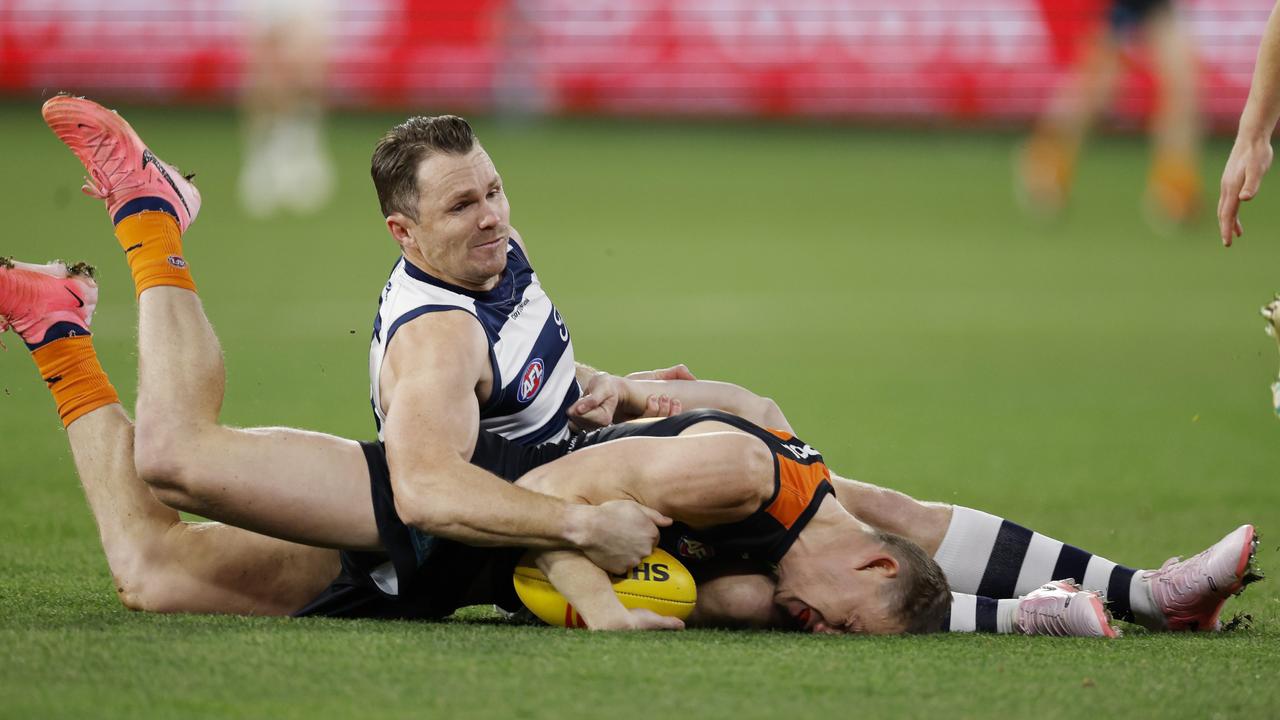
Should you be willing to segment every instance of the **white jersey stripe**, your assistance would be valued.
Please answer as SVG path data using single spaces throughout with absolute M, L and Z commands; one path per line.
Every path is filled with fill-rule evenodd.
M 507 267 L 497 286 L 488 292 L 475 292 L 454 286 L 431 276 L 402 258 L 394 267 L 381 297 L 370 349 L 371 399 L 381 440 L 385 418 L 379 395 L 380 374 L 387 347 L 400 327 L 428 313 L 461 310 L 469 313 L 479 321 L 489 341 L 494 393 L 481 406 L 480 428 L 511 438 L 543 438 L 553 440 L 568 436 L 567 421 L 563 410 L 580 392 L 576 382 L 572 344 L 566 327 L 517 243 L 508 243 Z

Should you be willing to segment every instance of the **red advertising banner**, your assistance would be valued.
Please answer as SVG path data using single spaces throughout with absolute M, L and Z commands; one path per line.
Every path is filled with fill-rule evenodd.
M 226 101 L 236 94 L 245 74 L 246 38 L 267 8 L 325 18 L 329 94 L 335 103 L 515 111 L 913 118 L 970 121 L 1015 120 L 1034 116 L 1062 81 L 1085 40 L 1104 26 L 1109 0 L 711 0 L 691 3 L 672 0 L 365 0 L 359 3 L 287 0 L 0 0 L 0 91 L 12 94 L 62 90 L 158 99 Z M 1272 0 L 1175 0 L 1174 7 L 1198 54 L 1203 104 L 1212 121 L 1231 123 L 1242 107 L 1259 39 Z M 1119 93 L 1119 114 L 1136 119 L 1149 111 L 1156 95 L 1141 34 L 1133 36 Z

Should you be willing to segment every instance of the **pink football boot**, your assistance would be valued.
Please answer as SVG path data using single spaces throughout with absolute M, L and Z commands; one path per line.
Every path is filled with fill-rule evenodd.
M 0 332 L 12 327 L 28 346 L 37 346 L 43 343 L 51 328 L 60 323 L 68 323 L 87 331 L 98 299 L 98 287 L 92 278 L 93 268 L 82 263 L 68 267 L 60 261 L 39 265 L 17 262 L 7 258 L 0 258 Z M 61 337 L 78 334 L 73 328 Z
M 1142 574 L 1151 592 L 1153 605 L 1164 614 L 1164 626 L 1152 628 L 1173 631 L 1215 631 L 1221 629 L 1220 613 L 1228 597 L 1241 592 L 1247 584 L 1261 579 L 1262 575 L 1251 568 L 1258 542 L 1254 526 L 1245 524 L 1241 526 L 1203 552 L 1186 560 L 1171 558 L 1158 570 Z
M 47 100 L 42 109 L 43 118 L 57 137 L 75 153 L 89 174 L 82 189 L 88 195 L 104 200 L 113 222 L 119 222 L 121 209 L 140 211 L 162 209 L 147 201 L 153 198 L 163 200 L 176 213 L 181 231 L 185 233 L 200 211 L 201 197 L 195 186 L 174 167 L 158 159 L 145 145 L 129 124 L 118 114 L 84 98 L 59 95 Z
M 1115 638 L 1120 634 L 1111 624 L 1111 618 L 1098 594 L 1082 590 L 1070 580 L 1051 582 L 1020 598 L 1014 619 L 1014 626 L 1021 634 L 1063 637 L 1098 637 Z

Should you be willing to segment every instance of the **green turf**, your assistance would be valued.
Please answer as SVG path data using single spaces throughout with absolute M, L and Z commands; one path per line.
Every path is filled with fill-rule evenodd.
M 736 381 L 777 399 L 802 435 L 840 472 L 917 494 L 987 509 L 1128 564 L 1148 566 L 1198 550 L 1243 521 L 1280 534 L 1280 425 L 1268 405 L 1277 356 L 1255 312 L 1280 284 L 1280 195 L 1264 194 L 1244 216 L 1249 233 L 1231 252 L 1219 248 L 1211 224 L 1170 236 L 1151 232 L 1138 212 L 1148 150 L 1139 138 L 1103 138 L 1087 150 L 1071 212 L 1057 224 L 1032 221 L 1015 212 L 1009 174 L 1014 136 L 763 125 L 560 121 L 477 124 L 507 183 L 514 215 L 541 276 L 572 328 L 579 359 L 618 372 L 686 361 L 701 376 Z M 1216 637 L 1131 635 L 1113 643 L 967 636 L 879 639 L 709 632 L 613 637 L 506 626 L 476 619 L 433 624 L 146 616 L 120 608 L 50 400 L 14 335 L 0 373 L 0 716 L 519 717 L 1039 716 L 1266 716 L 1278 713 L 1280 593 L 1265 582 L 1228 607 L 1254 616 L 1254 629 Z M 161 156 L 198 173 L 206 205 L 186 247 L 206 304 L 226 348 L 229 382 L 224 418 L 230 423 L 297 425 L 359 438 L 371 436 L 365 353 L 377 293 L 394 258 L 367 179 L 367 156 L 392 114 L 335 117 L 331 138 L 341 169 L 341 197 L 317 217 L 252 223 L 236 207 L 237 130 L 231 113 L 133 108 L 127 114 Z M 33 101 L 0 106 L 4 255 L 96 261 L 105 293 L 93 326 L 103 362 L 130 404 L 136 365 L 132 288 L 99 206 L 76 193 L 80 169 L 43 126 Z M 1228 147 L 1219 140 L 1207 151 L 1203 174 L 1211 189 Z M 1273 565 L 1278 537 L 1263 536 L 1262 566 Z

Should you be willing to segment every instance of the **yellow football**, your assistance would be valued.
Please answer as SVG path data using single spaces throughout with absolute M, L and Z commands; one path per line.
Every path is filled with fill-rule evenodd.
M 654 553 L 647 557 L 626 576 L 612 578 L 613 589 L 623 606 L 632 609 L 648 609 L 661 615 L 686 619 L 693 610 L 696 600 L 696 587 L 692 576 L 680 561 L 661 549 L 655 549 Z M 535 565 L 531 551 L 523 557 L 515 568 L 513 580 L 517 595 L 531 612 L 550 625 L 561 627 L 587 627 L 579 614 L 553 586 Z

